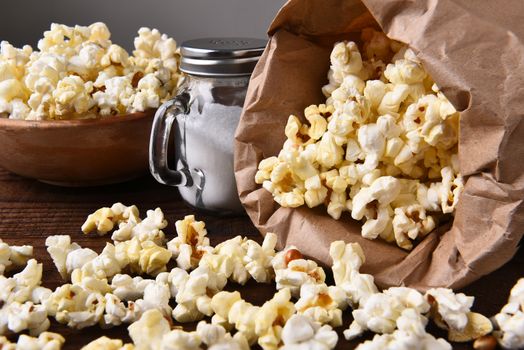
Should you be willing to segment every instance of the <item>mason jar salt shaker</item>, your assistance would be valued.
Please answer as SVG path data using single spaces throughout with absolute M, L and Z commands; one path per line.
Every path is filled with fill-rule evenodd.
M 150 171 L 157 181 L 166 185 L 177 186 L 184 201 L 196 208 L 224 214 L 241 213 L 243 209 L 239 200 L 234 176 L 233 163 L 234 137 L 242 109 L 251 72 L 263 51 L 266 44 L 266 40 L 246 38 L 208 38 L 186 41 L 181 46 L 181 59 L 180 70 L 187 74 L 175 98 L 161 105 L 155 116 L 150 140 L 149 159 Z M 170 140 L 174 140 L 174 159 L 170 163 L 168 151 L 170 144 Z

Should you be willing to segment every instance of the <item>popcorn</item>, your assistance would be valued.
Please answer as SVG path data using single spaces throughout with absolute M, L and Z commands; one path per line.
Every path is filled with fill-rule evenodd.
M 275 294 L 272 299 L 264 303 L 256 315 L 255 320 L 255 332 L 258 337 L 258 343 L 264 350 L 271 349 L 277 349 L 281 341 L 281 337 L 282 329 L 287 321 L 295 312 L 295 308 L 292 302 L 290 302 L 291 296 L 289 289 L 282 289 Z
M 364 303 L 371 295 L 379 292 L 375 285 L 373 276 L 366 274 L 362 274 L 358 271 L 365 261 L 364 252 L 358 243 L 352 243 L 346 244 L 342 241 L 335 241 L 331 243 L 329 253 L 333 261 L 332 270 L 336 286 L 341 288 L 345 292 L 350 304 L 354 307 Z
M 325 104 L 308 106 L 304 111 L 305 124 L 295 115 L 290 116 L 285 128 L 286 139 L 279 154 L 262 160 L 254 180 L 271 193 L 275 201 L 282 206 L 294 208 L 305 204 L 311 208 L 324 204 L 329 215 L 338 220 L 349 210 L 353 219 L 363 221 L 361 235 L 369 239 L 381 238 L 389 242 L 395 241 L 399 247 L 408 250 L 413 249 L 413 242 L 421 239 L 436 227 L 435 213 L 453 213 L 464 186 L 464 181 L 459 171 L 457 162 L 459 114 L 432 81 L 413 51 L 387 38 L 384 33 L 368 28 L 362 31 L 363 47 L 362 54 L 354 42 L 338 42 L 333 48 L 330 58 L 329 83 L 321 89 L 327 99 Z
M 511 290 L 508 302 L 492 319 L 496 329 L 497 329 L 494 333 L 501 347 L 509 349 L 516 348 L 520 348 L 524 347 L 524 332 L 522 331 L 524 328 L 524 279 L 520 278 Z
M 325 273 L 321 267 L 317 265 L 317 263 L 311 260 L 303 259 L 296 259 L 289 262 L 285 268 L 278 269 L 273 265 L 275 269 L 276 279 L 275 277 L 277 290 L 289 288 L 293 296 L 298 296 L 300 291 L 301 286 L 307 283 L 314 283 L 312 284 L 323 283 L 325 280 Z M 281 251 L 277 255 L 282 253 Z
M 33 246 L 11 246 L 1 240 L 0 241 L 0 275 L 3 275 L 5 272 L 17 267 L 24 266 L 32 255 L 33 251 Z
M 210 305 L 215 315 L 212 320 L 213 323 L 224 323 L 224 325 L 233 324 L 236 330 L 245 337 L 248 343 L 251 344 L 257 340 L 257 335 L 255 329 L 256 318 L 261 308 L 259 306 L 255 306 L 247 302 L 242 299 L 239 292 L 229 292 L 221 291 L 214 295 Z
M 136 236 L 130 240 L 122 242 L 116 244 L 115 249 L 115 259 L 122 268 L 129 265 L 131 270 L 140 274 L 144 273 L 155 276 L 162 272 L 166 271 L 166 266 L 171 258 L 172 254 L 166 249 L 157 245 L 152 241 L 148 241 L 140 242 L 138 238 Z
M 164 335 L 162 342 L 161 349 L 170 350 L 176 350 L 180 349 L 189 350 L 200 350 L 201 340 L 196 332 L 186 332 L 182 330 L 175 329 Z
M 310 349 L 327 350 L 334 349 L 338 340 L 338 334 L 328 325 L 321 326 L 319 323 L 315 322 L 308 317 L 301 315 L 293 315 L 286 323 L 282 330 L 282 340 L 284 345 L 278 349 L 282 350 L 293 349 Z
M 221 349 L 226 350 L 246 350 L 250 349 L 249 345 L 242 333 L 238 333 L 233 336 L 230 335 L 222 326 L 218 325 L 209 324 L 204 321 L 202 321 L 197 324 L 196 333 L 204 345 L 206 345 L 208 349 L 213 349 L 217 350 Z
M 230 261 L 232 266 L 231 274 L 226 276 L 232 280 L 242 285 L 246 283 L 250 276 L 249 272 L 244 264 L 244 259 L 246 255 L 246 248 L 245 250 L 247 240 L 240 236 L 236 236 L 217 245 L 214 250 L 214 254 L 227 257 Z
M 177 234 L 177 236 L 167 243 L 168 250 L 172 253 L 177 262 L 178 267 L 187 270 L 195 268 L 198 264 L 202 256 L 207 251 L 203 248 L 210 246 L 209 240 L 205 227 L 205 223 L 202 221 L 195 221 L 194 215 L 188 215 L 183 220 L 179 220 L 175 223 Z
M 30 301 L 23 303 L 12 301 L 1 309 L 0 310 L 0 334 L 6 334 L 7 330 L 17 333 L 27 329 L 31 335 L 35 336 L 45 331 L 49 328 L 50 324 L 45 306 L 41 305 L 36 305 Z
M 16 344 L 9 342 L 6 337 L 0 336 L 0 348 L 7 350 L 23 350 L 60 350 L 65 341 L 65 340 L 61 335 L 57 333 L 47 332 L 42 332 L 37 338 L 29 336 L 24 334 L 20 335 Z
M 47 250 L 51 257 L 58 271 L 63 279 L 67 279 L 68 275 L 66 264 L 67 260 L 67 256 L 70 252 L 82 248 L 77 244 L 71 242 L 71 237 L 68 235 L 56 235 L 47 237 L 45 243 Z
M 45 299 L 48 290 L 46 288 L 40 287 L 42 275 L 43 266 L 34 259 L 30 259 L 23 270 L 9 278 L 0 275 L 0 301 L 8 304 L 14 302 L 24 303 L 27 301 L 40 301 L 37 299 Z
M 172 310 L 169 304 L 170 297 L 171 295 L 170 290 L 168 285 L 164 283 L 155 283 L 157 282 L 149 284 L 145 289 L 143 299 L 139 299 L 134 302 L 135 306 L 141 311 L 152 310 L 152 309 L 157 310 L 167 317 L 171 316 Z
M 252 240 L 248 240 L 242 245 L 246 253 L 243 260 L 246 269 L 254 280 L 259 283 L 268 283 L 274 278 L 274 272 L 271 263 L 272 260 L 275 255 L 275 248 L 277 241 L 277 236 L 273 233 L 268 232 L 265 236 L 262 245 L 260 245 L 256 242 Z
M 427 319 L 412 309 L 405 309 L 396 321 L 397 330 L 390 334 L 375 335 L 373 339 L 360 344 L 357 348 L 359 350 L 387 350 L 391 349 L 422 350 L 452 350 L 451 345 L 441 338 L 436 339 L 425 331 L 425 327 L 427 323 Z
M 111 43 L 108 27 L 102 23 L 95 23 L 89 26 L 79 26 L 71 27 L 53 23 L 38 44 L 39 51 L 34 52 L 29 45 L 18 50 L 4 40 L 0 47 L 0 116 L 15 119 L 40 120 L 53 119 L 93 118 L 99 115 L 103 116 L 136 112 L 157 107 L 172 96 L 180 81 L 179 58 L 175 40 L 159 33 L 156 29 L 141 28 L 135 42 L 135 50 L 132 57 L 120 46 Z
M 349 329 L 344 332 L 346 339 L 351 339 L 358 336 L 364 331 L 368 329 L 376 333 L 392 333 L 397 326 L 397 321 L 405 309 L 411 309 L 420 314 L 423 314 L 429 311 L 430 306 L 419 292 L 413 289 L 402 287 L 392 287 L 380 293 L 376 293 L 369 296 L 365 301 L 360 303 L 359 308 L 354 310 L 352 313 L 354 320 Z
M 145 312 L 140 319 L 132 324 L 128 328 L 129 334 L 137 350 L 154 350 L 161 349 L 163 337 L 170 332 L 170 326 L 168 322 L 160 311 L 153 309 Z
M 329 323 L 332 327 L 337 327 L 342 325 L 342 311 L 334 297 L 331 296 L 330 290 L 326 284 L 312 284 L 308 283 L 301 286 L 300 293 L 300 299 L 296 302 L 295 306 L 298 314 L 302 314 L 321 324 Z
M 162 230 L 167 226 L 167 222 L 164 218 L 164 214 L 159 207 L 154 210 L 148 210 L 144 220 L 140 220 L 138 208 L 135 205 L 128 207 L 120 203 L 116 203 L 109 207 L 101 208 L 89 215 L 86 221 L 82 226 L 82 230 L 85 234 L 95 231 L 100 235 L 104 235 L 112 231 L 118 224 L 118 229 L 113 232 L 112 239 L 115 241 L 125 241 L 137 237 L 141 242 L 148 241 L 152 241 L 159 245 L 164 244 L 165 236 Z
M 124 223 L 130 221 L 139 221 L 139 212 L 137 207 L 135 205 L 128 207 L 120 203 L 116 203 L 109 207 L 104 207 L 97 210 L 88 216 L 81 229 L 86 234 L 96 231 L 100 235 L 104 235 L 111 231 L 116 224 Z
M 227 277 L 217 273 L 205 266 L 200 266 L 189 274 L 183 270 L 178 268 L 174 269 L 176 274 L 172 278 L 172 282 L 177 289 L 176 298 L 177 305 L 173 311 L 173 317 L 180 322 L 191 322 L 201 319 L 205 315 L 210 317 L 213 313 L 211 302 L 213 295 L 221 291 L 224 287 L 227 281 Z
M 135 349 L 134 345 L 130 344 L 124 344 L 122 340 L 118 339 L 111 339 L 105 336 L 103 336 L 93 341 L 81 348 L 81 350 L 131 350 Z
M 145 279 L 139 276 L 134 277 L 124 274 L 118 274 L 112 277 L 111 285 L 112 293 L 117 297 L 122 300 L 135 300 L 141 298 L 144 294 L 145 288 L 150 284 L 155 283 L 155 280 Z
M 50 316 L 54 316 L 59 323 L 67 324 L 70 328 L 80 329 L 97 324 L 102 318 L 105 308 L 105 300 L 103 295 L 97 292 L 91 292 L 78 285 L 64 284 L 56 289 L 45 303 L 46 308 Z
M 433 310 L 433 317 L 435 320 L 436 324 L 445 329 L 454 329 L 460 331 L 464 330 L 468 322 L 468 313 L 469 313 L 474 301 L 474 297 L 467 296 L 462 293 L 455 294 L 451 289 L 443 288 L 434 288 L 427 291 L 425 297 L 432 306 Z

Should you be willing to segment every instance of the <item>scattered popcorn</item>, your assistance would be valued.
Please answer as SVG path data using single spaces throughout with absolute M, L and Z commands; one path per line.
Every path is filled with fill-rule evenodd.
M 329 324 L 334 327 L 342 326 L 342 311 L 334 297 L 331 295 L 330 290 L 326 284 L 316 284 L 306 283 L 301 286 L 300 293 L 300 299 L 296 302 L 295 306 L 298 314 L 302 314 L 321 324 Z
M 515 349 L 524 347 L 524 278 L 520 278 L 512 289 L 507 304 L 502 308 L 500 312 L 493 317 L 493 322 L 495 326 L 496 330 L 494 334 L 501 346 L 506 349 Z
M 362 249 L 358 243 L 352 243 L 346 244 L 342 241 L 335 241 L 331 243 L 329 252 L 333 262 L 332 267 L 333 274 L 336 286 L 343 290 L 346 294 L 349 303 L 354 307 L 364 303 L 372 295 L 378 292 L 373 276 L 366 274 L 362 274 L 358 271 L 365 261 L 365 257 Z
M 187 271 L 196 267 L 202 257 L 207 251 L 207 249 L 210 245 L 205 227 L 205 223 L 202 221 L 195 221 L 194 215 L 188 215 L 183 220 L 179 220 L 175 223 L 177 236 L 167 243 L 167 247 L 176 259 L 178 267 L 179 267 Z
M 270 283 L 274 277 L 274 271 L 271 262 L 276 253 L 275 248 L 277 241 L 277 236 L 273 233 L 268 232 L 264 238 L 262 245 L 260 245 L 256 242 L 252 240 L 247 240 L 243 245 L 244 250 L 245 248 L 246 253 L 243 260 L 244 260 L 245 267 L 253 279 L 259 283 Z
M 462 293 L 455 294 L 451 289 L 445 288 L 434 288 L 427 291 L 425 297 L 432 307 L 432 316 L 438 326 L 445 329 L 453 329 L 459 331 L 463 331 L 468 323 L 468 314 L 474 302 L 474 297 L 467 296 Z
M 43 332 L 37 337 L 32 337 L 24 334 L 20 335 L 16 344 L 11 342 L 6 338 L 0 335 L 0 348 L 4 350 L 60 350 L 65 342 L 65 339 L 61 335 L 57 333 L 47 332 Z
M 246 252 L 245 248 L 248 240 L 240 236 L 236 236 L 219 244 L 214 248 L 213 253 L 217 255 L 226 257 L 230 262 L 232 269 L 231 273 L 226 277 L 239 284 L 244 285 L 250 277 L 250 275 L 244 263 Z
M 8 330 L 12 332 L 19 333 L 24 330 L 28 330 L 31 335 L 35 336 L 45 331 L 49 328 L 50 324 L 45 306 L 41 305 L 36 305 L 30 301 L 22 303 L 14 301 L 0 309 L 0 334 L 6 334 Z
M 230 333 L 226 333 L 226 329 L 219 325 L 209 324 L 204 321 L 198 323 L 196 330 L 196 333 L 204 344 L 210 349 L 237 350 L 249 350 L 250 348 L 246 339 L 241 333 L 237 333 L 232 337 Z
M 376 333 L 392 333 L 397 326 L 397 321 L 405 309 L 411 309 L 421 315 L 426 313 L 430 310 L 430 306 L 425 300 L 423 295 L 414 289 L 403 287 L 392 287 L 380 293 L 376 293 L 371 295 L 364 301 L 360 303 L 359 308 L 354 310 L 352 313 L 354 320 L 347 331 L 343 331 L 347 340 L 360 336 L 366 330 L 370 330 Z
M 121 47 L 111 42 L 109 29 L 102 23 L 95 23 L 89 26 L 79 26 L 71 27 L 53 23 L 38 44 L 39 51 L 33 51 L 31 47 L 26 45 L 21 49 L 16 49 L 6 41 L 0 43 L 0 117 L 31 120 L 87 118 L 137 112 L 157 107 L 173 95 L 181 79 L 179 68 L 179 56 L 175 41 L 155 29 L 141 28 L 135 41 L 135 48 L 132 57 Z M 106 220 L 100 220 L 96 225 L 100 234 L 111 224 Z
M 242 299 L 239 292 L 228 292 L 222 291 L 214 295 L 211 301 L 211 308 L 215 314 L 212 319 L 213 324 L 220 324 L 226 327 L 230 324 L 234 325 L 235 329 L 245 337 L 249 344 L 253 344 L 257 339 L 257 335 L 255 330 L 256 318 L 261 308 L 259 306 L 255 306 L 247 302 Z
M 93 341 L 81 348 L 81 350 L 133 350 L 135 349 L 134 345 L 130 344 L 124 344 L 122 340 L 118 339 L 111 339 L 105 336 L 103 336 Z
M 152 241 L 158 245 L 163 245 L 165 240 L 165 235 L 162 230 L 167 226 L 167 222 L 161 209 L 157 207 L 154 211 L 149 209 L 144 220 L 140 220 L 138 208 L 134 205 L 128 207 L 120 203 L 116 203 L 109 207 L 101 208 L 89 215 L 82 227 L 82 231 L 87 234 L 92 232 L 96 232 L 100 235 L 104 235 L 110 232 L 118 225 L 118 229 L 113 232 L 112 237 L 113 241 L 126 241 L 136 237 L 142 242 L 147 241 Z
M 310 283 L 318 284 L 325 282 L 325 271 L 312 260 L 304 259 L 299 251 L 294 247 L 292 246 L 283 251 L 277 253 L 273 259 L 272 263 L 276 276 L 276 284 L 277 290 L 289 288 L 293 296 L 298 297 L 300 292 L 300 289 L 303 284 Z
M 391 349 L 416 350 L 452 350 L 451 345 L 442 338 L 436 339 L 431 335 L 426 332 L 425 328 L 427 323 L 427 319 L 415 310 L 409 308 L 402 311 L 402 314 L 396 319 L 396 326 L 397 330 L 389 334 L 375 335 L 373 339 L 360 344 L 357 348 L 359 350 L 387 350 Z
M 159 246 L 152 241 L 147 241 L 142 242 L 136 237 L 131 238 L 133 239 L 127 241 L 116 243 L 115 248 L 115 258 L 119 265 L 123 267 L 128 266 L 130 267 L 131 271 L 141 274 L 145 273 L 154 276 L 167 270 L 166 266 L 172 255 L 166 248 Z
M 133 301 L 142 297 L 143 297 L 145 289 L 149 284 L 155 283 L 155 280 L 145 279 L 139 276 L 134 277 L 124 274 L 118 274 L 112 277 L 111 285 L 112 293 L 117 297 L 122 300 L 131 300 Z
M 172 310 L 169 305 L 169 301 L 171 296 L 170 290 L 168 285 L 164 283 L 158 283 L 154 283 L 148 284 L 144 291 L 143 299 L 139 299 L 134 302 L 135 307 L 142 312 L 154 309 L 160 311 L 166 317 L 170 317 Z
M 51 257 L 58 271 L 63 279 L 68 279 L 68 273 L 66 263 L 68 254 L 72 252 L 82 248 L 77 244 L 71 242 L 71 237 L 68 235 L 56 235 L 47 237 L 45 243 L 47 250 Z
M 157 310 L 153 309 L 145 312 L 140 319 L 132 324 L 128 327 L 129 335 L 133 341 L 136 350 L 153 350 L 162 349 L 162 342 L 165 335 L 170 332 L 170 325 L 163 314 Z
M 135 205 L 128 207 L 120 203 L 116 203 L 109 207 L 104 207 L 97 210 L 88 216 L 81 228 L 84 233 L 87 234 L 94 232 L 100 235 L 105 235 L 114 229 L 115 225 L 125 223 L 132 221 L 136 222 L 139 221 L 139 210 Z
M 275 201 L 284 207 L 297 207 L 305 204 L 311 208 L 324 204 L 329 215 L 338 220 L 345 211 L 351 212 L 351 218 L 363 221 L 362 236 L 369 239 L 381 238 L 389 242 L 395 241 L 400 248 L 411 250 L 415 242 L 435 229 L 438 213 L 453 213 L 464 186 L 457 164 L 459 114 L 433 82 L 412 50 L 388 38 L 382 33 L 369 28 L 362 31 L 363 47 L 361 52 L 354 42 L 340 42 L 335 45 L 330 56 L 331 66 L 328 75 L 329 83 L 321 89 L 327 99 L 325 104 L 307 106 L 304 111 L 305 122 L 295 115 L 290 116 L 284 131 L 287 138 L 279 154 L 262 160 L 255 175 L 255 181 L 272 194 Z
M 327 350 L 334 349 L 338 341 L 338 334 L 328 325 L 321 326 L 319 323 L 315 322 L 310 318 L 302 315 L 293 315 L 286 323 L 282 330 L 282 342 L 285 344 L 278 349 L 282 350 L 295 349 L 304 349 Z
M 4 242 L 0 238 L 0 275 L 4 275 L 4 272 L 9 271 L 15 268 L 24 266 L 33 254 L 33 246 L 11 246 Z
M 227 282 L 227 277 L 217 273 L 205 266 L 200 266 L 189 274 L 180 268 L 176 268 L 172 271 L 173 275 L 171 280 L 177 291 L 176 298 L 177 305 L 173 311 L 173 318 L 180 322 L 190 322 L 199 320 L 205 316 L 212 316 L 213 312 L 211 301 L 214 295 L 222 290 Z
M 258 337 L 258 343 L 264 350 L 273 349 L 278 349 L 278 347 L 281 342 L 282 329 L 287 321 L 295 312 L 295 305 L 290 301 L 291 297 L 290 290 L 286 288 L 279 291 L 274 295 L 272 299 L 264 303 L 260 308 L 255 317 L 255 332 Z
M 71 328 L 80 329 L 97 324 L 102 318 L 105 308 L 105 300 L 103 295 L 98 292 L 92 292 L 79 285 L 64 284 L 56 289 L 45 303 L 46 308 L 50 316 L 54 316 L 59 323 L 67 324 Z

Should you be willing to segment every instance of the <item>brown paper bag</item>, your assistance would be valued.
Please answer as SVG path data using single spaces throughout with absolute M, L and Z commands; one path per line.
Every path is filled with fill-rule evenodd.
M 331 263 L 328 253 L 330 241 L 338 240 L 361 243 L 367 258 L 363 271 L 374 275 L 378 286 L 406 285 L 422 289 L 439 286 L 459 288 L 500 267 L 515 254 L 524 231 L 524 111 L 524 27 L 522 19 L 524 4 L 521 0 L 508 1 L 426 0 L 415 1 L 397 0 L 363 0 L 364 4 L 356 0 L 291 0 L 281 9 L 269 29 L 270 41 L 253 74 L 236 138 L 235 169 L 239 195 L 251 219 L 262 233 L 273 232 L 279 234 L 279 246 L 295 244 L 306 254 L 326 264 Z M 284 140 L 284 127 L 290 114 L 303 115 L 303 109 L 310 104 L 324 102 L 320 88 L 326 83 L 330 52 L 335 42 L 344 39 L 357 39 L 362 28 L 377 23 L 390 38 L 409 44 L 418 54 L 426 69 L 456 108 L 461 111 L 459 150 L 461 170 L 467 181 L 452 226 L 439 227 L 409 252 L 380 240 L 370 241 L 361 237 L 359 224 L 346 213 L 337 221 L 328 216 L 324 208 L 281 208 L 268 192 L 253 181 L 259 160 L 279 153 Z

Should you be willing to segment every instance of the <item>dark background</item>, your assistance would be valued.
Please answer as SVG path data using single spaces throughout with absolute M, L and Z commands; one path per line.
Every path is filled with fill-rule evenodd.
M 174 38 L 180 45 L 182 41 L 199 37 L 220 36 L 228 36 L 265 37 L 267 28 L 275 14 L 285 1 L 281 0 L 142 0 L 89 0 L 85 1 L 71 0 L 16 0 L 14 1 L 5 1 L 0 12 L 0 40 L 6 40 L 18 47 L 28 44 L 36 48 L 37 41 L 53 22 L 69 25 L 88 25 L 94 22 L 101 21 L 107 24 L 112 34 L 112 41 L 129 50 L 133 48 L 133 39 L 141 26 L 156 28 Z

